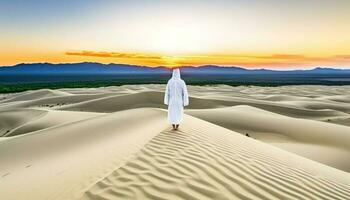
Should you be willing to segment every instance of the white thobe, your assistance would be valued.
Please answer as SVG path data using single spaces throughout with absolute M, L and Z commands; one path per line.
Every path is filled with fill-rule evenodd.
M 175 69 L 174 68 L 172 77 L 168 82 L 166 88 L 164 100 L 164 104 L 168 105 L 168 119 L 169 123 L 174 124 L 178 124 L 182 121 L 183 115 L 183 107 L 189 105 L 189 101 L 187 89 L 185 82 L 180 78 L 180 71 L 179 69 Z

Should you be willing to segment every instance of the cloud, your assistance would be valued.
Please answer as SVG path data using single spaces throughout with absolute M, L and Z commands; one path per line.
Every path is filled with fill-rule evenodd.
M 129 64 L 133 64 L 151 66 L 177 66 L 177 63 L 174 63 L 171 58 L 170 58 L 166 56 L 161 56 L 153 54 L 128 53 L 112 52 L 106 52 L 86 51 L 77 51 L 73 52 L 65 52 L 65 55 L 71 56 L 75 56 L 90 57 L 102 58 L 111 62 L 116 62 Z
M 333 57 L 336 57 L 334 58 L 345 59 L 349 59 L 350 61 L 350 55 L 337 55 Z
M 152 66 L 167 66 L 171 67 L 192 65 L 195 66 L 212 64 L 217 65 L 233 66 L 252 67 L 287 67 L 299 67 L 323 65 L 350 65 L 350 55 L 339 55 L 318 57 L 314 56 L 309 56 L 297 54 L 283 54 L 261 55 L 240 55 L 236 54 L 216 55 L 184 55 L 168 56 L 153 54 L 130 53 L 112 52 L 81 51 L 80 51 L 75 52 L 65 52 L 65 55 L 72 56 L 81 56 L 101 58 L 107 61 L 114 62 L 143 65 Z
M 162 59 L 162 57 L 153 55 L 149 55 L 133 53 L 128 53 L 110 52 L 104 52 L 86 51 L 81 51 L 77 52 L 67 52 L 64 54 L 71 56 L 84 56 L 97 57 L 116 58 L 123 58 L 140 59 Z
M 273 54 L 275 55 L 267 56 L 259 56 L 254 58 L 270 59 L 282 59 L 289 60 L 302 59 L 306 59 L 307 57 L 303 55 L 289 54 Z

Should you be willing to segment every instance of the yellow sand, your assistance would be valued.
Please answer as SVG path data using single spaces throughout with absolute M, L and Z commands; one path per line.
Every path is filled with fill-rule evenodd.
M 232 87 L 223 85 L 207 87 L 189 86 L 190 102 L 183 123 L 178 131 L 171 131 L 166 119 L 166 111 L 162 103 L 164 85 L 138 85 L 117 87 L 27 91 L 23 93 L 3 95 L 4 99 L 0 101 L 0 139 L 0 199 L 12 200 L 33 199 L 227 199 L 348 199 L 350 195 L 350 126 L 349 105 L 350 87 L 308 86 L 262 87 Z

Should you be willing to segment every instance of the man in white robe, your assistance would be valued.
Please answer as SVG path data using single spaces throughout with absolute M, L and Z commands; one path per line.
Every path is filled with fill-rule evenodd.
M 182 120 L 183 116 L 183 107 L 189 105 L 189 101 L 187 89 L 185 82 L 180 78 L 180 70 L 178 69 L 174 69 L 172 74 L 172 78 L 168 81 L 166 88 L 164 100 L 164 104 L 168 105 L 168 119 L 169 123 L 171 123 L 173 127 L 173 130 L 177 130 L 179 126 L 179 124 Z

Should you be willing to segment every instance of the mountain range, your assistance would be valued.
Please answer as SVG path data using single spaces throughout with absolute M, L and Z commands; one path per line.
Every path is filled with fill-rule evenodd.
M 89 62 L 84 62 L 80 63 L 55 64 L 47 63 L 40 63 L 26 64 L 24 63 L 13 66 L 6 66 L 0 67 L 0 73 L 3 74 L 102 74 L 106 73 L 110 74 L 143 74 L 156 73 L 160 74 L 165 73 L 169 73 L 170 68 L 162 67 L 151 67 L 134 65 L 118 64 L 105 64 Z M 199 67 L 189 66 L 181 67 L 181 72 L 185 74 L 350 74 L 350 69 L 344 69 L 324 68 L 318 67 L 308 70 L 297 70 L 283 71 L 264 69 L 249 69 L 233 66 L 227 67 L 210 65 L 197 66 Z

